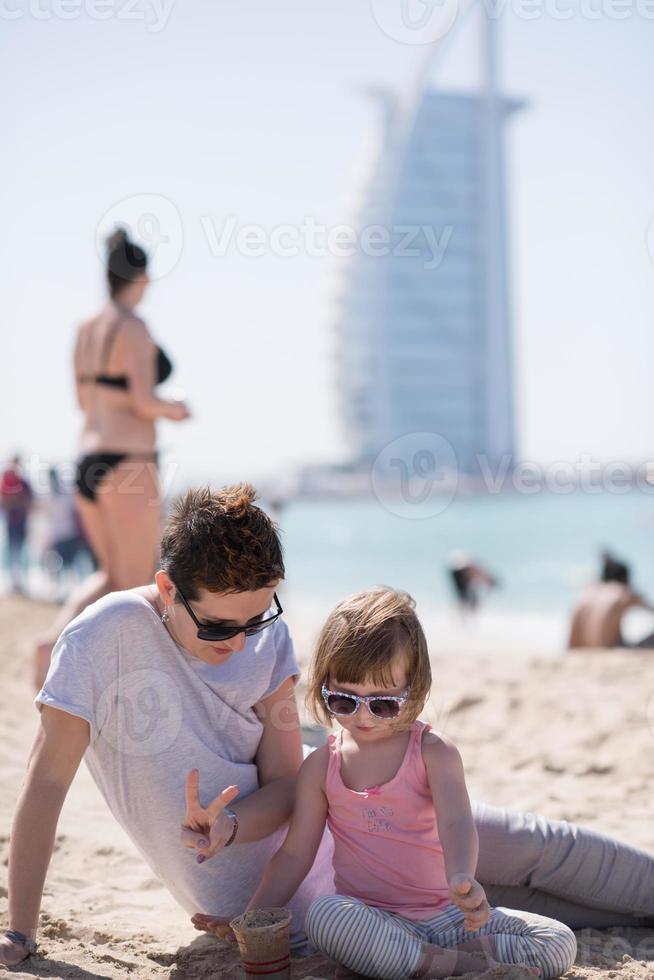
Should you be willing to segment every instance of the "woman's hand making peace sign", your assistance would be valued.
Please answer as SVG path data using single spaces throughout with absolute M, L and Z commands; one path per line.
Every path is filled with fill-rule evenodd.
M 240 793 L 237 785 L 228 786 L 205 807 L 200 803 L 199 794 L 200 775 L 198 769 L 192 769 L 188 776 L 185 789 L 186 811 L 182 824 L 181 837 L 181 845 L 198 851 L 197 862 L 201 863 L 214 856 L 222 849 L 233 834 L 234 820 L 224 812 L 225 808 Z

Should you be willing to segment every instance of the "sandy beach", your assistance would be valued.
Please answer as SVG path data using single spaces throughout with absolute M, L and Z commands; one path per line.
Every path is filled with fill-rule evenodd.
M 434 676 L 433 696 L 422 717 L 451 736 L 463 752 L 471 795 L 491 803 L 534 810 L 553 818 L 566 818 L 619 836 L 630 843 L 654 850 L 654 825 L 651 808 L 654 762 L 654 657 L 650 654 L 618 653 L 573 654 L 557 660 L 526 648 L 503 653 L 496 648 L 461 654 L 461 638 L 450 643 L 447 636 L 430 635 Z M 168 978 L 178 980 L 240 976 L 235 951 L 194 931 L 186 915 L 159 884 L 108 811 L 83 765 L 65 803 L 43 901 L 39 954 L 11 972 L 15 976 L 85 980 L 117 978 Z M 30 638 L 52 618 L 52 606 L 20 599 L 2 599 L 0 605 L 0 927 L 6 927 L 8 837 L 12 812 L 39 715 L 33 706 L 28 655 Z M 577 964 L 566 976 L 572 980 L 643 980 L 654 975 L 654 930 L 613 930 L 609 933 L 583 931 Z M 330 966 L 319 957 L 294 962 L 294 978 L 332 978 Z M 303 663 L 316 623 L 291 621 Z M 518 980 L 519 971 L 506 969 L 486 973 L 487 980 Z

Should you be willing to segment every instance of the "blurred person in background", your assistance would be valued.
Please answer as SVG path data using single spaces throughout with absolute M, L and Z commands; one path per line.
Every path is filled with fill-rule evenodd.
M 12 592 L 23 595 L 25 588 L 24 579 L 25 563 L 25 547 L 28 529 L 29 515 L 33 501 L 33 490 L 22 469 L 20 456 L 14 456 L 0 478 L 0 503 L 5 519 L 7 550 L 7 560 Z
M 151 336 L 145 321 L 134 312 L 143 298 L 149 282 L 146 253 L 131 240 L 124 229 L 119 228 L 109 237 L 106 272 L 110 298 L 99 314 L 79 326 L 74 353 L 74 372 L 78 404 L 84 416 L 77 463 L 76 502 L 86 537 L 97 560 L 98 569 L 72 592 L 48 632 L 37 643 L 34 660 L 34 679 L 37 690 L 42 684 L 49 666 L 52 649 L 62 629 L 89 604 L 109 592 L 132 588 L 150 581 L 156 566 L 162 517 L 155 430 L 157 418 L 181 421 L 191 416 L 188 408 L 182 401 L 160 398 L 155 388 L 172 374 L 172 363 Z
M 81 524 L 72 489 L 63 485 L 56 466 L 52 466 L 49 471 L 49 493 L 37 500 L 37 505 L 46 525 L 42 544 L 43 564 L 56 585 L 58 597 L 61 598 L 61 590 L 67 587 L 66 580 L 72 575 L 79 575 L 78 569 L 82 560 L 93 567 L 94 561 L 83 534 Z
M 628 566 L 608 553 L 604 551 L 601 556 L 602 568 L 599 580 L 585 588 L 573 612 L 568 645 L 569 649 L 592 648 L 618 648 L 628 646 L 622 635 L 622 618 L 628 610 L 637 607 L 654 611 L 654 607 L 632 588 L 630 581 L 630 571 Z M 638 646 L 647 646 L 645 641 Z
M 477 611 L 483 589 L 499 587 L 499 580 L 461 551 L 453 551 L 448 560 L 448 571 L 456 596 L 462 616 Z

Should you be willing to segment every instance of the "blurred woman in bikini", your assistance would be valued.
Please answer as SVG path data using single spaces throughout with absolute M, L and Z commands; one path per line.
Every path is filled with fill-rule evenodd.
M 148 287 L 147 256 L 120 228 L 108 239 L 107 274 L 109 300 L 99 314 L 79 327 L 75 346 L 74 367 L 78 404 L 84 416 L 77 463 L 76 501 L 86 535 L 100 567 L 72 592 L 48 631 L 37 643 L 34 664 L 34 683 L 39 690 L 49 667 L 52 649 L 61 630 L 88 605 L 109 592 L 132 588 L 150 581 L 155 570 L 162 517 L 156 446 L 156 422 L 159 417 L 181 422 L 191 416 L 188 407 L 181 401 L 160 398 L 155 387 L 169 377 L 173 366 L 162 349 L 153 340 L 145 323 L 135 312 Z

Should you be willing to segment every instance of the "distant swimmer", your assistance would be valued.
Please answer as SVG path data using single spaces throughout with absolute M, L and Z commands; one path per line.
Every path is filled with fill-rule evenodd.
M 483 590 L 499 587 L 499 580 L 462 551 L 454 551 L 448 559 L 448 571 L 462 613 L 475 612 L 478 608 Z

